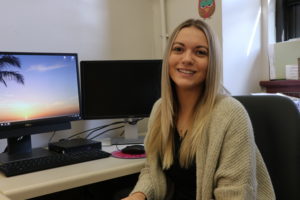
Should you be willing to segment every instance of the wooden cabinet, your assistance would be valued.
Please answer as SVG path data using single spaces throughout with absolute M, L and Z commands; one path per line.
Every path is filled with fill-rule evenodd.
M 290 96 L 299 97 L 300 99 L 300 80 L 273 80 L 271 81 L 260 81 L 260 86 L 266 88 L 266 92 L 269 93 L 282 93 Z

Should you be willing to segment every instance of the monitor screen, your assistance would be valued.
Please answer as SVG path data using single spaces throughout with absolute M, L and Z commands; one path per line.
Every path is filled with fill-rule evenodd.
M 154 103 L 160 96 L 161 60 L 112 60 L 106 61 L 81 61 L 82 109 L 82 115 L 84 119 L 102 119 L 125 118 L 131 118 L 148 117 Z
M 149 117 L 154 102 L 160 97 L 161 73 L 162 60 L 100 60 L 98 61 L 81 61 L 80 66 L 82 102 L 82 115 L 83 119 L 108 119 L 121 118 L 128 119 Z
M 38 53 L 4 52 L 0 52 L 0 119 L 0 138 L 14 138 L 22 136 L 70 128 L 70 121 L 76 120 L 80 119 L 80 105 L 78 73 L 78 62 L 76 53 Z

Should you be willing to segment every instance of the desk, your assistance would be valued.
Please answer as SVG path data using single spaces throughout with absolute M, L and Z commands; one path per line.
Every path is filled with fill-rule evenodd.
M 12 177 L 6 177 L 2 174 L 0 174 L 0 196 L 1 198 L 1 193 L 12 200 L 22 200 L 69 189 L 94 183 L 111 179 L 136 173 L 138 173 L 144 165 L 145 159 L 120 159 L 112 157 L 107 158 L 76 164 L 36 172 Z

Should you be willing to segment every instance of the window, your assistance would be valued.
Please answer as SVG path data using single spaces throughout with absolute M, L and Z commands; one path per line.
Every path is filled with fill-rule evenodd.
M 276 41 L 278 42 L 285 41 L 291 39 L 300 37 L 300 0 L 276 0 Z

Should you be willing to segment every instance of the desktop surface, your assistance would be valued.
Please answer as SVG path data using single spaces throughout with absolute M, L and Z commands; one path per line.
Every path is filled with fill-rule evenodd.
M 0 173 L 0 193 L 1 193 L 13 200 L 20 200 L 27 199 L 61 191 L 106 180 L 141 172 L 140 171 L 144 165 L 145 159 L 122 159 L 111 157 L 96 160 L 55 168 L 11 177 L 7 177 Z M 104 147 L 104 151 L 112 152 L 116 150 L 116 146 L 112 146 L 108 147 Z

